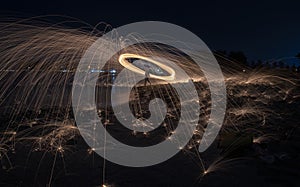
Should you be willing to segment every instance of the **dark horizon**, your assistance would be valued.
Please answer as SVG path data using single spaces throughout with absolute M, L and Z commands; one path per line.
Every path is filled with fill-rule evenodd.
M 106 22 L 115 28 L 119 26 L 134 22 L 152 20 L 169 22 L 184 27 L 199 36 L 208 46 L 212 50 L 243 51 L 249 60 L 258 60 L 267 61 L 273 59 L 292 58 L 300 52 L 300 25 L 298 24 L 300 16 L 299 6 L 300 8 L 300 1 L 291 1 L 282 3 L 278 2 L 265 2 L 255 1 L 241 3 L 240 1 L 220 2 L 213 1 L 196 4 L 185 1 L 180 3 L 150 1 L 141 3 L 136 1 L 109 2 L 109 1 L 93 3 L 83 2 L 61 2 L 49 1 L 45 2 L 37 1 L 29 1 L 19 2 L 7 1 L 1 4 L 0 12 L 1 16 L 16 15 L 27 17 L 43 15 L 56 15 L 69 16 L 77 18 L 90 24 L 95 25 L 100 22 Z M 292 59 L 291 61 L 298 61 Z

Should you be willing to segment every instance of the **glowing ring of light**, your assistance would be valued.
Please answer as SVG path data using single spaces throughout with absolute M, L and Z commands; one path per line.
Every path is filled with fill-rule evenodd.
M 172 68 L 157 61 L 153 59 L 139 55 L 135 54 L 125 53 L 120 55 L 118 60 L 121 65 L 130 70 L 140 74 L 145 74 L 145 71 L 139 68 L 126 60 L 128 58 L 135 58 L 147 61 L 148 62 L 150 62 L 158 66 L 171 75 L 167 76 L 161 76 L 150 73 L 150 78 L 154 78 L 164 80 L 174 80 L 175 76 L 175 72 Z

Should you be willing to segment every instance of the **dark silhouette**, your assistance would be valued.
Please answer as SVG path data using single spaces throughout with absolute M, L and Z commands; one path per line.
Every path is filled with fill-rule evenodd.
M 263 62 L 260 60 L 258 60 L 256 66 L 257 64 L 258 69 L 259 68 L 263 67 Z
M 278 68 L 278 62 L 276 61 L 274 61 L 272 65 L 272 68 L 276 68 L 274 69 Z
M 297 72 L 297 68 L 295 64 L 294 63 L 291 67 L 291 69 L 293 72 Z
M 150 77 L 150 70 L 148 67 L 145 71 L 145 77 L 144 82 L 144 86 L 146 86 L 147 82 L 151 85 L 151 83 L 149 79 Z
M 270 62 L 268 61 L 266 62 L 265 62 L 264 66 L 268 69 L 272 68 L 272 66 Z
M 226 65 L 229 61 L 227 60 L 233 61 L 234 61 L 242 65 L 244 65 L 250 68 L 254 68 L 253 69 L 257 68 L 272 69 L 276 69 L 281 70 L 294 72 L 299 73 L 299 66 L 295 64 L 289 64 L 281 60 L 264 61 L 260 60 L 252 60 L 248 62 L 247 58 L 243 52 L 241 51 L 233 51 L 227 52 L 224 50 L 217 50 L 216 52 L 215 50 L 216 57 L 221 57 L 220 63 Z M 300 61 L 300 53 L 298 53 L 295 57 L 299 59 Z M 221 59 L 227 59 L 225 61 Z
M 278 64 L 279 64 L 279 68 L 282 69 L 285 67 L 284 62 L 283 61 L 279 61 Z
M 243 52 L 239 51 L 231 51 L 228 56 L 228 58 L 229 58 L 240 63 L 244 65 L 245 65 L 249 64 L 247 62 L 247 58 Z

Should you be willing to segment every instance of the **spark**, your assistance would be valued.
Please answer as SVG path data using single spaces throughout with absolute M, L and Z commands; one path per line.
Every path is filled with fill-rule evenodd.
M 79 131 L 72 116 L 72 104 L 69 91 L 72 86 L 75 71 L 81 58 L 86 50 L 97 40 L 102 31 L 93 34 L 77 29 L 71 29 L 51 26 L 47 27 L 19 23 L 15 24 L 0 23 L 1 29 L 0 34 L 1 40 L 0 49 L 0 78 L 1 82 L 0 93 L 0 104 L 6 104 L 8 121 L 0 132 L 0 159 L 9 159 L 9 152 L 18 151 L 14 146 L 25 144 L 33 150 L 52 154 L 56 157 L 57 153 L 66 155 L 71 151 L 76 150 L 77 140 L 80 136 Z M 199 98 L 191 100 L 201 106 L 201 116 L 197 129 L 193 132 L 195 137 L 187 145 L 188 150 L 194 148 L 201 142 L 200 137 L 210 117 L 211 102 L 209 89 L 203 74 L 190 60 L 179 54 L 175 55 L 162 51 L 161 46 L 149 47 L 136 45 L 119 53 L 110 60 L 105 68 L 101 69 L 90 64 L 87 70 L 78 70 L 93 73 L 99 73 L 99 78 L 97 94 L 100 99 L 97 112 L 103 123 L 107 128 L 116 123 L 108 103 L 109 99 L 101 94 L 107 92 L 113 83 L 110 69 L 115 74 L 119 73 L 124 67 L 144 75 L 144 71 L 129 62 L 129 58 L 136 58 L 158 66 L 167 72 L 170 76 L 159 76 L 152 74 L 151 77 L 157 79 L 147 91 L 142 85 L 137 85 L 133 93 L 137 92 L 138 97 L 131 97 L 132 112 L 142 119 L 147 111 L 147 99 L 154 96 L 165 99 L 169 105 L 165 119 L 162 124 L 165 135 L 160 137 L 182 145 L 180 139 L 175 137 L 175 123 L 180 117 L 180 103 L 176 100 L 177 95 L 172 90 L 172 85 L 167 84 L 164 80 L 173 80 L 175 76 L 180 76 L 167 64 L 150 56 L 156 56 L 173 62 L 184 69 L 191 77 L 196 88 L 199 92 Z M 237 71 L 232 67 L 238 64 L 226 67 L 224 73 L 228 94 L 228 107 L 224 124 L 223 132 L 254 132 L 253 143 L 260 143 L 276 139 L 280 133 L 277 127 L 268 121 L 270 116 L 276 120 L 282 114 L 267 106 L 282 100 L 287 103 L 292 103 L 299 99 L 299 94 L 296 90 L 297 86 L 297 81 L 285 74 L 279 75 L 271 70 L 260 70 L 243 67 Z M 203 170 L 203 175 L 221 168 L 233 160 L 225 160 L 222 156 L 210 163 L 208 168 Z M 113 46 L 118 45 L 123 46 L 126 41 L 119 38 L 106 39 Z M 199 153 L 191 151 L 199 160 L 201 167 L 205 168 Z M 203 53 L 193 52 L 194 58 L 204 59 Z M 95 153 L 95 147 L 82 149 L 89 154 Z M 86 112 L 95 108 L 91 106 L 86 106 Z M 129 120 L 128 116 L 123 115 L 124 121 Z M 138 135 L 137 131 L 133 130 L 132 135 Z M 132 123 L 133 128 L 137 125 L 143 124 Z M 150 132 L 144 132 L 143 135 L 148 136 Z M 183 84 L 187 81 L 179 79 Z M 274 134 L 267 133 L 270 129 Z M 192 107 L 189 112 L 195 112 Z M 196 119 L 186 119 L 191 122 Z M 186 132 L 191 132 L 187 126 Z M 177 148 L 183 149 L 185 145 Z M 125 77 L 129 80 L 133 77 Z M 94 130 L 98 130 L 95 124 Z M 108 146 L 102 149 L 112 148 Z M 103 187 L 109 185 L 103 183 Z M 94 138 L 93 132 L 90 137 Z M 186 134 L 179 134 L 180 137 Z M 93 69 L 98 71 L 92 72 Z
M 146 60 L 144 61 L 148 62 L 148 66 L 149 65 L 152 63 L 156 65 L 166 71 L 170 75 L 166 76 L 162 76 L 151 73 L 150 72 L 150 77 L 153 78 L 165 80 L 173 80 L 175 75 L 175 71 L 170 67 L 162 63 L 150 58 L 143 56 L 135 54 L 124 53 L 126 54 L 121 54 L 119 57 L 119 61 L 121 65 L 135 72 L 139 73 L 143 75 L 145 74 L 145 71 L 143 70 L 139 67 L 134 66 L 133 64 L 128 62 L 126 59 L 130 58 Z

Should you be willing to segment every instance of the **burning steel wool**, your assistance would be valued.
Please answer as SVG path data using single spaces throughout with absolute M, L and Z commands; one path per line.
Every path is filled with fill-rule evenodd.
M 261 159 L 270 163 L 275 157 L 270 155 L 261 145 L 270 142 L 274 142 L 287 137 L 296 126 L 288 121 L 293 121 L 300 94 L 298 87 L 299 80 L 289 75 L 270 69 L 253 69 L 244 67 L 215 54 L 222 69 L 226 86 L 227 105 L 224 122 L 219 135 L 210 149 L 203 153 L 199 153 L 198 149 L 210 118 L 212 106 L 209 84 L 201 69 L 198 68 L 192 58 L 200 59 L 209 65 L 205 54 L 198 51 L 191 51 L 193 58 L 183 52 L 170 46 L 157 43 L 143 42 L 143 38 L 133 33 L 125 38 L 121 37 L 116 33 L 109 38 L 105 37 L 105 43 L 98 49 L 102 52 L 118 47 L 123 48 L 109 59 L 102 68 L 89 64 L 86 69 L 78 69 L 78 65 L 86 50 L 100 37 L 110 29 L 98 30 L 82 23 L 80 27 L 69 27 L 64 23 L 49 24 L 45 21 L 32 19 L 19 21 L 3 20 L 0 24 L 0 106 L 1 114 L 0 139 L 0 159 L 3 172 L 30 171 L 30 166 L 34 174 L 28 180 L 36 185 L 41 184 L 55 185 L 62 172 L 68 173 L 74 165 L 70 160 L 74 159 L 93 160 L 101 170 L 102 177 L 95 183 L 105 186 L 118 185 L 113 172 L 109 172 L 110 164 L 95 155 L 95 151 L 107 151 L 114 148 L 114 142 L 95 142 L 94 147 L 86 144 L 76 124 L 72 107 L 72 89 L 75 72 L 91 74 L 97 76 L 95 92 L 96 112 L 108 134 L 123 142 L 132 146 L 143 147 L 151 146 L 164 141 L 175 142 L 183 156 L 192 160 L 199 169 L 199 184 L 211 173 L 218 173 L 225 169 L 229 170 L 245 160 L 245 156 L 236 154 L 239 150 L 250 145 L 248 149 L 255 150 Z M 186 101 L 189 105 L 189 111 L 184 113 L 181 109 L 185 104 L 180 102 L 179 93 L 174 89 L 175 85 L 192 83 L 197 91 L 197 97 Z M 149 67 L 149 84 L 140 81 L 131 88 L 128 96 L 122 92 L 127 88 L 126 82 L 135 79 L 131 74 L 125 75 L 125 79 L 118 80 L 118 75 L 124 68 L 143 76 Z M 165 110 L 154 108 L 155 115 L 160 115 L 162 120 L 161 124 L 147 123 L 151 116 L 151 101 L 156 98 L 164 103 Z M 195 130 L 187 124 L 182 134 L 175 136 L 180 119 L 183 115 L 188 116 L 186 123 L 197 120 Z M 121 107 L 128 104 L 133 118 L 119 110 L 114 112 L 113 106 Z M 177 137 L 186 136 L 192 130 L 193 137 L 185 144 Z M 86 131 L 84 135 L 93 139 L 94 133 Z M 140 42 L 124 48 L 132 40 Z M 117 97 L 112 100 L 111 93 L 118 91 Z M 127 121 L 130 127 L 123 127 L 121 121 Z M 189 89 L 181 89 L 186 95 L 191 94 Z M 85 124 L 95 124 L 93 117 Z M 94 108 L 87 106 L 84 110 L 88 111 Z M 247 159 L 258 155 L 248 154 Z M 122 102 L 129 96 L 129 103 Z M 201 109 L 194 108 L 190 103 L 194 104 Z M 38 165 L 31 164 L 38 161 Z M 77 115 L 85 115 L 84 112 Z

